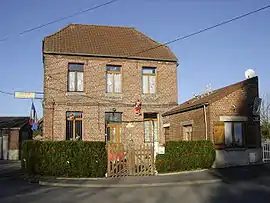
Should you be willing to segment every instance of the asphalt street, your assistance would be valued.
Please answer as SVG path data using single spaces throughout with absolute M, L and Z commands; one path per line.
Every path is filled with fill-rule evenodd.
M 225 180 L 217 183 L 184 185 L 156 187 L 117 188 L 82 188 L 54 187 L 42 186 L 41 185 L 29 183 L 20 177 L 19 173 L 19 163 L 12 163 L 0 164 L 0 203 L 11 202 L 21 202 L 25 203 L 38 202 L 42 203 L 55 202 L 74 202 L 79 203 L 88 202 L 100 202 L 121 203 L 127 202 L 168 203 L 180 202 L 201 203 L 205 202 L 210 203 L 221 203 L 225 202 L 236 203 L 270 202 L 270 176 L 267 171 L 268 167 L 257 167 L 253 173 L 248 170 L 250 169 L 242 168 L 217 171 L 214 175 L 220 176 L 221 179 L 223 175 Z M 255 175 L 261 171 L 262 176 Z M 233 174 L 239 178 L 237 180 Z M 243 178 L 240 178 L 241 174 L 243 174 Z M 232 182 L 235 178 L 236 182 Z

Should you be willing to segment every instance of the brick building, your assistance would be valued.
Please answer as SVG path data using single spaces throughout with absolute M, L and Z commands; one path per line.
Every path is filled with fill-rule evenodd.
M 0 117 L 0 159 L 7 160 L 16 160 L 20 159 L 20 151 L 21 145 L 24 140 L 32 139 L 32 131 L 28 121 L 29 121 L 29 117 Z
M 164 137 L 161 130 L 162 122 L 160 114 L 177 105 L 177 58 L 168 48 L 155 41 L 133 28 L 123 27 L 72 24 L 45 38 L 43 44 L 44 82 L 44 119 L 43 136 L 51 140 L 79 139 L 91 141 L 103 141 L 122 142 L 132 139 L 135 143 L 152 142 L 154 137 L 156 144 L 164 142 Z M 142 111 L 135 112 L 134 106 L 137 101 Z
M 234 165 L 243 165 L 255 162 L 259 162 L 261 159 L 261 144 L 260 127 L 258 105 L 260 102 L 258 90 L 258 77 L 254 77 L 237 83 L 232 85 L 197 96 L 164 113 L 162 116 L 164 117 L 164 122 L 163 126 L 166 137 L 166 141 L 187 140 L 213 140 L 216 148 L 216 157 L 215 166 L 220 167 Z

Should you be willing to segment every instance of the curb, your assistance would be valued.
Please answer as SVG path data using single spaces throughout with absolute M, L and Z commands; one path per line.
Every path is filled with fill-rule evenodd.
M 168 173 L 164 173 L 158 174 L 155 176 L 165 176 L 174 175 L 189 174 L 200 172 L 209 171 L 209 169 L 200 169 L 202 170 L 198 170 L 186 171 L 176 172 Z
M 39 185 L 46 186 L 66 187 L 86 188 L 126 188 L 145 187 L 152 187 L 171 186 L 179 186 L 192 185 L 205 184 L 209 184 L 221 182 L 223 181 L 219 179 L 214 179 L 212 180 L 203 180 L 191 181 L 187 181 L 172 183 L 174 182 L 163 183 L 143 184 L 81 184 L 63 183 L 49 182 L 43 181 L 39 181 Z
M 165 176 L 174 175 L 189 174 L 196 173 L 200 172 L 209 171 L 209 169 L 203 169 L 199 170 L 187 171 L 176 172 L 168 173 L 164 173 L 153 175 L 156 176 Z M 86 178 L 80 177 L 82 178 L 64 177 L 58 177 L 54 179 L 59 180 L 104 180 L 111 179 L 106 177 L 94 178 L 90 178 L 84 177 Z

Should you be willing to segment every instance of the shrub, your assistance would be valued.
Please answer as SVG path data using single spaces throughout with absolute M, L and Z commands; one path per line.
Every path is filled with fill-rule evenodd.
M 159 173 L 166 172 L 173 172 L 189 170 L 200 169 L 211 168 L 212 165 L 215 159 L 215 151 L 213 145 L 211 141 L 179 141 L 175 142 L 171 141 L 166 143 L 165 150 L 165 154 L 157 155 L 156 160 L 156 168 Z
M 22 167 L 27 173 L 35 175 L 57 176 L 76 177 L 104 177 L 107 167 L 107 153 L 104 142 L 96 142 L 74 141 L 32 141 L 25 141 L 22 146 Z

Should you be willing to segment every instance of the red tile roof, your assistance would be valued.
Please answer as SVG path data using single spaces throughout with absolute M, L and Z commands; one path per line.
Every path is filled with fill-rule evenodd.
M 209 94 L 207 95 L 200 95 L 196 97 L 198 98 L 193 98 L 171 109 L 163 114 L 162 116 L 166 116 L 190 110 L 203 105 L 204 104 L 209 104 L 219 100 L 233 92 L 247 85 L 248 84 L 257 84 L 258 82 L 258 77 L 254 77 L 249 79 L 230 85 L 213 91 Z
M 176 56 L 171 52 L 169 48 L 153 40 L 147 36 L 133 28 L 126 27 L 106 26 L 93 25 L 71 24 L 55 33 L 44 38 L 43 53 L 52 53 L 73 54 L 97 56 L 118 57 L 130 58 L 149 59 L 171 61 L 177 61 Z M 145 51 L 149 49 L 152 50 Z

